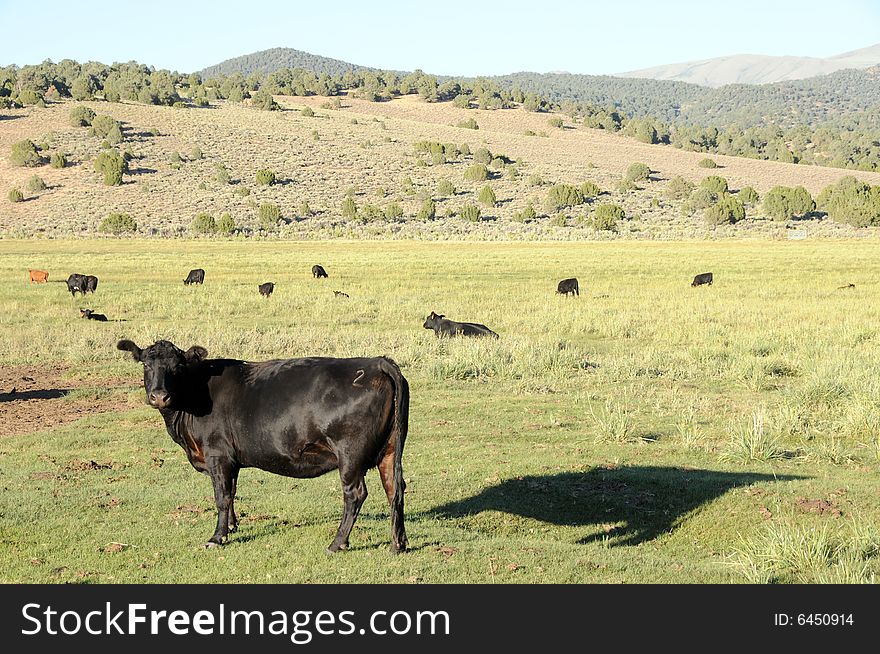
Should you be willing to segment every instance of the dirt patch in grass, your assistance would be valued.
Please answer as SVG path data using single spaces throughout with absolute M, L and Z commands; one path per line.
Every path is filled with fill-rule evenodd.
M 114 396 L 91 398 L 67 397 L 74 389 L 93 388 L 105 389 L 132 385 L 132 379 L 82 380 L 70 379 L 65 376 L 66 366 L 42 366 L 16 365 L 12 366 L 0 366 L 0 437 L 24 434 L 53 428 L 93 414 L 122 410 L 134 406 L 128 399 Z

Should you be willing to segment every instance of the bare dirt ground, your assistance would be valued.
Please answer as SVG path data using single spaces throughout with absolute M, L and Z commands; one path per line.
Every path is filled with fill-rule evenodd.
M 80 389 L 98 389 L 127 390 L 137 383 L 135 378 L 80 381 L 65 376 L 66 366 L 46 366 L 16 365 L 12 366 L 0 366 L 0 437 L 41 431 L 74 421 L 84 417 L 106 412 L 123 410 L 137 406 L 127 398 L 115 393 L 106 394 L 100 390 L 95 392 L 92 398 L 90 393 L 69 397 L 72 391 Z

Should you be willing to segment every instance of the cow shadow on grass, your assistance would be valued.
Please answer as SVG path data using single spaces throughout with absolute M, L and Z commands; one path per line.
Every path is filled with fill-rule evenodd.
M 0 403 L 14 401 L 21 401 L 55 399 L 62 398 L 70 393 L 70 389 L 34 389 L 26 391 L 0 392 Z
M 443 505 L 430 511 L 434 517 L 456 518 L 473 516 L 485 511 L 498 511 L 561 526 L 582 527 L 606 526 L 597 532 L 577 540 L 581 545 L 606 538 L 611 546 L 636 545 L 652 540 L 676 527 L 689 514 L 733 489 L 760 483 L 776 483 L 804 479 L 799 476 L 785 476 L 747 472 L 741 473 L 671 467 L 626 466 L 618 468 L 596 468 L 587 472 L 571 472 L 542 476 L 525 476 L 506 480 L 471 497 Z

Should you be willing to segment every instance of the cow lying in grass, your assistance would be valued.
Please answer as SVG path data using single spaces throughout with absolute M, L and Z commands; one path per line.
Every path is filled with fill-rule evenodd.
M 431 312 L 422 326 L 426 329 L 433 329 L 436 337 L 446 336 L 450 337 L 455 336 L 490 336 L 499 339 L 499 335 L 484 325 L 476 323 L 458 322 L 445 319 L 444 315 Z

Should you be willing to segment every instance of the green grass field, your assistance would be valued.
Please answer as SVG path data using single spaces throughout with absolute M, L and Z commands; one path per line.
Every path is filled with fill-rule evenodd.
M 15 582 L 452 582 L 495 583 L 596 582 L 865 582 L 880 570 L 880 383 L 878 246 L 871 242 L 522 243 L 150 241 L 5 241 L 0 241 L 0 368 L 54 370 L 70 393 L 50 401 L 0 395 L 0 409 L 38 412 L 99 403 L 107 411 L 34 432 L 0 426 L 0 581 Z M 158 413 L 143 404 L 140 367 L 113 346 L 123 336 L 144 345 L 163 337 L 182 347 L 203 344 L 211 355 L 255 360 L 316 354 L 335 356 L 388 355 L 397 360 L 412 387 L 410 427 L 404 460 L 410 552 L 396 557 L 388 552 L 390 521 L 377 473 L 368 474 L 369 497 L 352 534 L 350 552 L 325 555 L 341 515 L 342 498 L 336 473 L 312 480 L 289 479 L 244 469 L 236 500 L 243 526 L 224 549 L 202 550 L 215 522 L 210 481 L 194 471 L 165 431 Z M 498 341 L 438 340 L 421 325 L 432 310 L 457 320 L 483 322 L 502 336 Z M 72 299 L 60 281 L 75 271 L 100 278 L 96 296 Z M 579 277 L 582 297 L 572 300 L 553 294 L 558 279 Z M 207 270 L 204 287 L 183 287 L 182 280 L 194 266 Z M 105 324 L 79 320 L 79 307 L 90 307 L 116 321 Z M 49 285 L 27 284 L 28 267 L 50 271 Z M 692 275 L 712 270 L 713 287 L 690 288 Z M 258 296 L 257 284 L 277 283 L 269 301 Z M 314 262 L 328 269 L 330 280 L 311 279 Z

